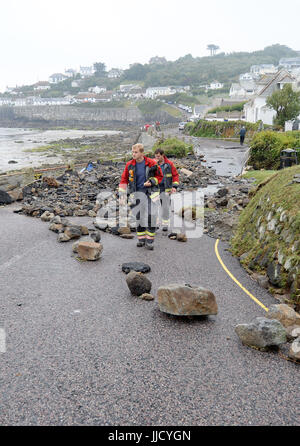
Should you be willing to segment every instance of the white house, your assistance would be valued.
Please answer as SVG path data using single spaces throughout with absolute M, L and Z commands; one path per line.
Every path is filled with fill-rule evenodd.
M 61 73 L 55 73 L 50 76 L 49 77 L 49 83 L 52 84 L 56 84 L 61 82 L 67 79 L 67 78 L 68 77 Z
M 150 98 L 153 99 L 159 96 L 165 96 L 170 95 L 174 93 L 174 91 L 171 87 L 167 86 L 168 87 L 150 87 L 146 89 L 146 93 L 145 94 L 146 98 Z
M 91 87 L 87 90 L 90 92 L 97 94 L 104 92 L 106 92 L 107 88 L 106 90 L 106 87 L 98 86 L 94 86 L 96 87 Z
M 78 72 L 74 69 L 70 68 L 70 69 L 65 70 L 65 75 L 69 78 L 75 77 L 75 76 L 77 73 Z
M 253 74 L 251 73 L 242 73 L 241 75 L 240 73 L 239 80 L 244 80 L 249 81 L 253 80 Z
M 277 72 L 277 68 L 272 64 L 262 64 L 258 65 L 252 65 L 250 68 L 250 73 L 258 75 L 270 74 L 274 74 Z
M 223 88 L 224 84 L 217 81 L 213 81 L 209 86 L 208 89 L 213 90 L 219 89 Z
M 51 88 L 49 84 L 49 82 L 45 81 L 41 81 L 34 84 L 34 90 L 47 90 Z
M 294 58 L 281 58 L 279 62 L 279 65 L 283 67 L 288 70 L 295 68 L 300 67 L 300 57 L 296 57 Z
M 80 66 L 80 70 L 79 71 L 82 77 L 86 77 L 93 76 L 93 75 L 95 72 L 94 68 L 92 67 L 94 66 Z
M 245 118 L 246 121 L 254 123 L 260 120 L 262 120 L 264 124 L 273 125 L 273 119 L 276 114 L 274 110 L 267 107 L 266 102 L 267 98 L 275 91 L 279 89 L 282 89 L 284 85 L 288 83 L 293 84 L 295 80 L 287 71 L 283 69 L 276 73 L 268 83 L 262 87 L 262 88 L 256 96 L 244 106 Z
M 107 77 L 110 78 L 117 78 L 121 77 L 124 71 L 124 70 L 116 68 L 112 68 L 107 74 Z

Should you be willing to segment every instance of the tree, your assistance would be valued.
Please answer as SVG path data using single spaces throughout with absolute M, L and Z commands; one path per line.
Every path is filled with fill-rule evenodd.
M 210 52 L 210 55 L 213 56 L 215 55 L 215 53 L 219 48 L 219 46 L 213 44 L 209 44 L 208 46 L 207 44 L 207 50 L 211 51 Z
M 270 108 L 276 110 L 276 116 L 274 119 L 274 123 L 284 127 L 286 121 L 293 120 L 297 118 L 300 112 L 300 92 L 293 91 L 291 84 L 285 84 L 283 88 L 279 90 L 274 91 L 272 95 L 267 98 L 266 105 Z
M 104 63 L 100 62 L 96 63 L 93 64 L 94 68 L 96 77 L 97 76 L 102 76 L 104 75 L 106 71 L 106 67 Z

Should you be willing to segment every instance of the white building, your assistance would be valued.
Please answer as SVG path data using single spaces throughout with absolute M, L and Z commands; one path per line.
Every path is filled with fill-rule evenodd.
M 92 67 L 94 66 L 80 66 L 80 70 L 79 71 L 82 77 L 86 77 L 93 76 L 93 75 L 95 72 L 94 68 Z
M 34 84 L 34 90 L 41 90 L 41 91 L 50 89 L 51 88 L 49 84 L 49 82 L 45 81 L 41 81 Z
M 223 88 L 224 84 L 217 81 L 213 81 L 209 86 L 208 89 L 213 90 L 215 90 Z
M 171 87 L 167 86 L 168 87 L 150 87 L 146 89 L 146 93 L 145 94 L 146 98 L 154 99 L 155 98 L 159 96 L 165 96 L 170 95 L 174 93 L 174 91 Z
M 107 77 L 110 78 L 117 78 L 121 77 L 124 71 L 124 70 L 116 68 L 112 68 L 107 74 Z
M 282 89 L 284 85 L 288 83 L 293 84 L 295 80 L 286 70 L 281 70 L 275 74 L 267 84 L 263 86 L 263 87 L 255 97 L 244 106 L 245 118 L 246 121 L 254 123 L 260 120 L 265 124 L 272 125 L 273 123 L 273 119 L 277 113 L 272 109 L 268 108 L 266 105 L 266 100 L 275 90 Z
M 69 78 L 75 77 L 75 76 L 77 73 L 78 72 L 74 69 L 70 68 L 70 69 L 65 70 L 65 75 Z
M 258 65 L 252 65 L 250 68 L 250 73 L 257 75 L 271 74 L 275 74 L 277 72 L 277 68 L 272 64 L 262 64 Z
M 94 86 L 96 87 L 91 87 L 87 90 L 90 92 L 97 94 L 104 92 L 106 92 L 107 88 L 106 90 L 106 87 L 98 86 Z
M 295 57 L 293 58 L 281 58 L 279 62 L 279 65 L 283 67 L 288 70 L 295 68 L 300 67 L 300 57 Z
M 61 82 L 67 79 L 67 78 L 68 77 L 61 73 L 55 73 L 50 76 L 49 77 L 49 83 L 52 84 L 56 84 Z

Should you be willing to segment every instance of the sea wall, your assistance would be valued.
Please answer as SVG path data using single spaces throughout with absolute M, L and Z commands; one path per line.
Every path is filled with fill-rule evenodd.
M 155 114 L 144 116 L 137 107 L 111 108 L 91 107 L 64 105 L 52 106 L 43 105 L 39 106 L 8 107 L 4 106 L 0 107 L 0 126 L 4 127 L 41 126 L 66 126 L 70 127 L 75 126 L 89 125 L 93 127 L 107 125 L 116 125 L 120 124 L 135 125 L 142 125 L 146 122 L 151 121 L 158 120 L 162 123 L 166 123 L 177 122 L 178 120 L 167 113 L 163 111 L 159 111 Z

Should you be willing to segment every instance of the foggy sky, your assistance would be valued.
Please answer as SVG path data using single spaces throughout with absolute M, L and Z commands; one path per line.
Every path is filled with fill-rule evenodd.
M 269 45 L 279 43 L 300 51 L 299 19 L 300 15 L 300 0 L 252 0 L 244 3 L 239 0 L 212 0 L 208 1 L 190 0 L 185 2 L 181 0 L 113 0 L 103 2 L 99 0 L 51 0 L 44 2 L 37 0 L 2 0 L 0 9 L 1 19 L 0 33 L 1 46 L 0 90 L 18 85 L 31 84 L 41 80 L 47 80 L 51 74 L 70 68 L 79 69 L 80 65 L 91 65 L 96 62 L 104 62 L 109 70 L 113 67 L 128 68 L 130 63 L 147 63 L 152 56 L 163 56 L 170 60 L 175 60 L 187 54 L 197 57 L 210 55 L 206 48 L 211 43 L 218 45 L 221 52 L 253 51 L 260 50 Z

